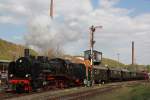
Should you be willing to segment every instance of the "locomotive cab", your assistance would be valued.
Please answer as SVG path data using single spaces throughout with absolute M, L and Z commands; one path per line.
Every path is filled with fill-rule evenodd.
M 102 60 L 102 52 L 99 52 L 95 50 L 93 50 L 93 63 L 94 65 L 98 65 L 101 64 Z M 91 50 L 88 50 L 84 51 L 84 59 L 87 60 L 91 60 Z

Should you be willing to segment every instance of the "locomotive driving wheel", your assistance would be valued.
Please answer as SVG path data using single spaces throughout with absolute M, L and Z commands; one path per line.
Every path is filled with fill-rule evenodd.
M 65 83 L 62 79 L 60 82 L 60 88 L 63 89 L 65 87 Z
M 57 89 L 58 88 L 61 88 L 62 89 L 66 87 L 65 81 L 61 80 L 57 80 L 55 85 Z

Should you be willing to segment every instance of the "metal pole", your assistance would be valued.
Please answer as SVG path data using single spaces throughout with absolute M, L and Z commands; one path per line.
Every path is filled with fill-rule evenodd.
M 91 57 L 90 61 L 91 59 L 90 66 L 91 67 L 90 70 L 91 68 L 90 72 L 91 70 L 90 80 L 87 81 L 90 81 L 90 85 L 92 86 L 94 82 L 94 78 L 93 69 L 93 50 L 95 41 L 94 40 L 94 33 L 97 27 L 98 28 L 102 28 L 102 26 L 98 26 L 94 27 L 93 24 L 90 29 L 90 53 Z M 89 77 L 89 74 L 88 75 Z
M 132 65 L 134 65 L 134 41 L 132 41 Z
M 93 55 L 94 41 L 94 37 L 95 27 L 93 26 L 91 26 L 91 31 L 90 38 L 91 36 L 90 40 L 90 44 L 91 56 L 91 67 L 90 65 L 91 69 L 91 79 L 90 82 L 91 80 L 91 85 L 93 85 Z

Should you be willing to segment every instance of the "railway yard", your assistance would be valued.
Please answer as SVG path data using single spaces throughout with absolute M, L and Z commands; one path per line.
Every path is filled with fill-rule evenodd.
M 0 100 L 150 100 L 150 67 L 148 58 L 150 43 L 147 32 L 150 32 L 150 21 L 145 19 L 149 19 L 150 15 L 146 12 L 134 14 L 132 13 L 137 11 L 134 7 L 131 12 L 128 7 L 123 7 L 116 4 L 121 4 L 122 0 L 67 0 L 63 1 L 59 0 L 47 0 L 43 2 L 42 0 L 35 1 L 29 0 L 16 1 L 10 0 L 4 0 L 3 3 L 8 5 L 0 4 L 0 21 L 0 25 L 6 27 L 2 29 L 0 39 Z M 130 54 L 129 43 L 132 40 L 131 48 L 131 52 Z M 126 2 L 127 6 L 130 3 Z M 11 33 L 15 35 L 8 35 Z M 7 34 L 5 37 L 4 33 Z
M 92 87 L 77 87 L 65 89 L 61 89 L 49 90 L 43 92 L 41 91 L 34 93 L 34 92 L 27 94 L 19 94 L 5 93 L 1 93 L 0 96 L 1 100 L 106 100 L 111 97 L 111 98 L 115 98 L 111 96 L 110 97 L 106 96 L 112 94 L 114 92 L 118 93 L 118 96 L 121 91 L 118 91 L 125 88 L 129 88 L 137 86 L 149 86 L 150 84 L 148 81 L 129 81 L 127 82 L 118 82 L 112 83 L 101 85 L 95 85 Z M 124 99 L 126 100 L 130 100 L 129 97 L 128 99 Z M 121 100 L 123 99 L 119 99 L 117 100 Z
M 9 62 L 8 67 L 8 76 L 6 81 L 1 88 L 0 99 L 3 100 L 99 100 L 99 97 L 100 99 L 102 94 L 104 99 L 108 97 L 104 95 L 110 95 L 110 93 L 114 93 L 111 91 L 116 91 L 122 89 L 145 84 L 149 84 L 148 79 L 149 81 L 149 78 L 148 73 L 144 72 L 136 71 L 130 71 L 126 69 L 109 68 L 102 66 L 101 67 L 100 61 L 102 61 L 97 59 L 97 61 L 91 70 L 90 64 L 86 64 L 85 65 L 84 60 L 80 63 L 73 62 L 70 60 L 65 59 L 61 58 L 54 58 L 50 59 L 46 56 L 40 56 L 34 57 L 30 55 L 29 50 L 30 49 L 25 49 L 24 52 L 24 56 L 19 58 L 15 61 Z M 90 57 L 89 53 L 90 49 L 86 54 L 85 59 Z

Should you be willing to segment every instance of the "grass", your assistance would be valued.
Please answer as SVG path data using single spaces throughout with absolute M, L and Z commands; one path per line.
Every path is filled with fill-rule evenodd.
M 18 58 L 19 56 L 23 56 L 24 52 L 24 48 L 26 47 L 20 45 L 14 44 L 10 42 L 0 39 L 0 60 L 11 60 L 15 58 L 13 57 Z M 38 54 L 34 51 L 32 50 L 31 50 L 31 54 L 36 55 Z
M 108 67 L 125 67 L 125 64 L 122 63 L 112 59 L 107 58 L 103 58 L 102 61 L 103 66 L 104 65 L 108 65 Z
M 150 100 L 150 84 L 145 84 L 147 85 L 143 84 L 138 85 L 140 84 L 128 87 L 126 86 L 116 90 L 107 92 L 108 93 L 100 94 L 98 95 L 89 99 L 90 100 Z
M 130 93 L 131 93 L 130 96 L 131 94 L 131 99 L 129 100 L 150 100 L 150 86 L 148 85 L 142 86 L 144 85 L 140 86 L 134 87 Z

